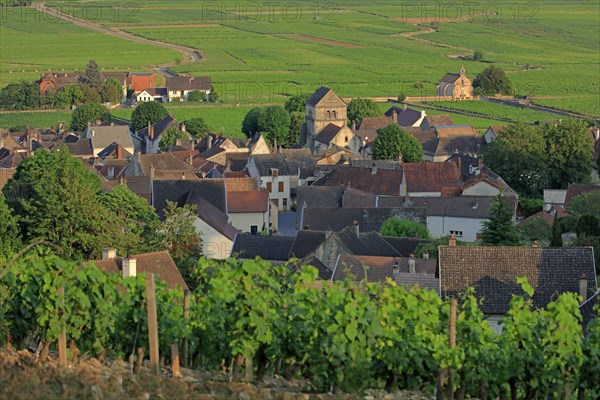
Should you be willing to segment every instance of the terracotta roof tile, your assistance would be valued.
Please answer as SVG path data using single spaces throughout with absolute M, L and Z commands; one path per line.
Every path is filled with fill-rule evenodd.
M 400 186 L 402 182 L 402 170 L 394 170 L 351 167 L 342 167 L 330 173 L 324 177 L 316 181 L 313 185 L 320 186 L 347 186 L 371 193 L 386 195 L 400 195 Z
M 264 213 L 268 211 L 269 199 L 269 193 L 265 190 L 256 190 L 252 191 L 245 191 L 227 192 L 227 207 L 228 213 L 258 213 L 256 212 Z

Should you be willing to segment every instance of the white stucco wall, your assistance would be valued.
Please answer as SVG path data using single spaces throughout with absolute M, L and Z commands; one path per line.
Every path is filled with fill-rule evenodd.
M 477 233 L 480 233 L 482 229 L 482 223 L 486 219 L 484 219 L 449 217 L 435 216 L 427 216 L 427 226 L 432 236 L 435 238 L 447 235 L 450 235 L 451 231 L 457 232 L 458 231 L 462 232 L 462 237 L 456 236 L 459 240 L 471 242 L 477 240 Z
M 275 177 L 269 176 L 264 176 L 259 178 L 260 188 L 267 188 L 267 183 L 272 183 L 271 191 L 269 193 L 269 200 L 277 202 L 279 211 L 288 211 L 291 206 L 291 197 L 290 193 L 291 185 L 291 176 L 279 176 Z M 281 193 L 279 190 L 279 182 L 283 182 L 283 190 Z M 283 206 L 283 199 L 287 199 L 287 206 Z
M 411 197 L 441 197 L 441 192 L 408 192 L 408 196 Z
M 252 225 L 256 225 L 259 233 L 263 230 L 263 224 L 268 230 L 268 212 L 262 213 L 258 212 L 250 213 L 234 213 L 230 212 L 229 214 L 230 222 L 234 227 L 243 232 L 250 233 Z
M 501 321 L 501 319 L 505 317 L 505 315 L 495 314 L 488 314 L 490 315 L 486 315 L 486 319 L 495 333 L 500 334 L 502 333 L 503 326 L 500 321 Z
M 463 190 L 463 196 L 482 196 L 495 197 L 500 193 L 499 189 L 488 183 L 484 181 L 481 181 Z
M 204 258 L 224 259 L 229 256 L 233 247 L 233 241 L 229 239 L 220 233 L 200 219 L 197 216 L 193 224 L 197 233 L 201 235 Z

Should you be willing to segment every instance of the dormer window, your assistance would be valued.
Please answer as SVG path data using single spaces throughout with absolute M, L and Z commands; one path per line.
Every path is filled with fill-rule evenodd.
M 272 170 L 271 168 L 271 173 L 272 177 L 278 177 L 278 169 L 273 168 Z
M 110 179 L 114 178 L 114 166 L 109 166 L 107 172 L 107 178 Z

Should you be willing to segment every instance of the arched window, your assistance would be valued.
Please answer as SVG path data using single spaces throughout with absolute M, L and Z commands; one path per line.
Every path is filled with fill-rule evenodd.
M 331 119 L 331 111 L 327 111 L 327 119 Z
M 337 113 L 334 109 L 333 114 L 333 119 L 337 119 Z

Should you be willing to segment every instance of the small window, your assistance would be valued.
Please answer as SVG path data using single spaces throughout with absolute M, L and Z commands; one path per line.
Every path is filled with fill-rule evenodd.
M 337 112 L 335 110 L 331 113 L 333 114 L 333 119 L 337 119 Z
M 258 233 L 258 226 L 256 225 L 251 225 L 250 230 L 251 234 L 253 235 L 257 235 Z
M 327 111 L 327 119 L 331 119 L 331 111 Z
M 284 190 L 284 182 L 278 182 L 278 190 L 279 192 L 283 192 Z
M 273 177 L 277 177 L 278 175 L 278 169 L 273 168 L 272 170 L 271 168 L 271 173 Z
M 349 139 L 348 136 L 345 136 L 345 143 L 348 143 Z
M 283 199 L 283 206 L 284 210 L 287 210 L 288 200 L 287 198 L 283 198 L 282 201 Z
M 270 192 L 272 192 L 272 184 L 271 182 L 267 182 L 266 187 L 267 187 L 267 191 Z
M 450 232 L 451 236 L 452 234 L 456 236 L 457 238 L 461 238 L 463 236 L 463 232 L 461 231 L 455 231 L 451 230 Z
M 108 179 L 112 179 L 114 176 L 114 168 L 113 166 L 109 166 L 108 169 L 107 173 L 107 177 Z

